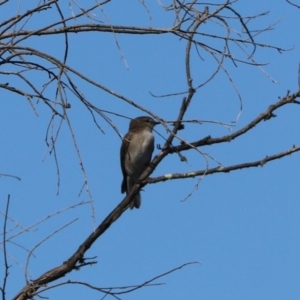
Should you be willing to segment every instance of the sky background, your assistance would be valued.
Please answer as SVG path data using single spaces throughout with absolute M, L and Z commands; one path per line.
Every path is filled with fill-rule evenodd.
M 300 190 L 299 177 L 300 155 L 297 153 L 261 167 L 205 177 L 189 199 L 182 201 L 193 189 L 199 178 L 169 181 L 146 186 L 142 194 L 142 207 L 138 210 L 128 210 L 101 236 L 87 253 L 85 257 L 96 257 L 97 264 L 73 272 L 59 281 L 74 280 L 83 281 L 101 287 L 136 285 L 188 262 L 197 262 L 156 281 L 165 285 L 143 288 L 129 294 L 121 295 L 122 299 L 300 299 L 300 293 Z M 45 143 L 46 130 L 51 116 L 49 109 L 41 102 L 36 105 L 37 117 L 26 99 L 1 89 L 0 119 L 0 173 L 18 176 L 21 180 L 0 176 L 0 212 L 5 212 L 7 194 L 11 195 L 9 215 L 17 224 L 10 220 L 7 225 L 11 236 L 46 218 L 43 222 L 13 239 L 7 244 L 10 269 L 7 286 L 7 299 L 11 299 L 25 284 L 24 271 L 29 251 L 49 235 L 71 221 L 76 221 L 38 246 L 29 262 L 29 279 L 35 279 L 48 270 L 59 265 L 73 253 L 94 228 L 91 205 L 87 204 L 63 211 L 66 207 L 88 200 L 88 194 L 82 189 L 83 177 L 68 127 L 63 123 L 56 146 L 57 156 L 60 169 L 60 188 L 57 196 L 57 178 L 55 162 Z M 99 33 L 69 34 L 69 65 L 107 87 L 149 109 L 166 120 L 175 120 L 183 97 L 153 98 L 150 93 L 159 95 L 186 90 L 184 63 L 185 42 L 172 35 L 116 35 L 117 39 L 126 61 L 122 60 L 113 34 Z M 241 95 L 243 106 L 242 114 L 232 131 L 240 129 L 289 91 L 296 92 L 300 42 L 299 31 L 300 10 L 281 0 L 271 1 L 240 1 L 232 5 L 243 17 L 270 11 L 267 15 L 252 21 L 252 29 L 262 28 L 279 21 L 275 29 L 258 36 L 256 41 L 291 50 L 281 54 L 275 50 L 260 47 L 255 55 L 256 62 L 263 63 L 267 76 L 257 67 L 241 64 L 236 67 L 228 60 L 224 63 Z M 88 111 L 71 93 L 68 97 L 72 107 L 68 112 L 86 171 L 94 206 L 97 226 L 125 196 L 119 193 L 122 177 L 119 159 L 121 139 L 104 120 L 97 118 L 105 135 L 95 125 Z M 277 117 L 256 126 L 252 131 L 229 143 L 200 148 L 225 166 L 252 161 L 286 150 L 299 143 L 300 111 L 298 105 L 289 105 L 276 112 Z M 223 71 L 197 92 L 186 115 L 187 119 L 213 120 L 228 123 L 237 119 L 240 109 L 240 101 Z M 145 1 L 153 19 L 138 0 L 124 1 L 112 1 L 96 12 L 105 24 L 109 18 L 111 24 L 161 28 L 170 28 L 174 19 L 173 13 L 164 11 L 157 1 Z M 146 114 L 120 100 L 73 77 L 87 99 L 101 109 L 113 111 L 131 118 Z M 189 163 L 182 163 L 177 155 L 168 156 L 155 170 L 151 177 L 172 173 L 205 169 L 205 160 L 197 153 L 184 152 Z M 101 299 L 98 293 L 81 286 L 65 285 L 41 294 L 52 299 Z M 219 137 L 229 133 L 228 129 L 219 125 L 204 124 L 200 125 L 189 124 L 179 134 L 190 141 L 198 140 L 208 135 Z M 63 36 L 34 37 L 23 43 L 62 59 L 64 44 Z M 193 51 L 192 72 L 195 86 L 202 83 L 216 66 L 212 59 L 203 52 L 200 60 Z M 24 29 L 33 29 L 60 19 L 56 11 L 50 11 L 27 23 Z M 13 1 L 1 7 L 1 21 L 17 13 L 18 6 L 24 13 L 28 8 L 24 2 Z M 111 116 L 122 135 L 127 132 L 129 119 Z M 155 144 L 162 144 L 168 133 L 158 125 Z M 13 78 L 1 75 L 1 82 L 22 87 L 22 83 Z M 204 24 L 202 31 L 212 33 L 220 32 L 216 24 Z M 0 255 L 0 284 L 4 273 L 3 255 Z M 239 57 L 246 58 L 237 47 L 232 46 L 232 51 Z M 63 10 L 66 17 L 73 15 L 67 3 Z M 32 74 L 32 79 L 39 84 L 44 78 Z M 236 22 L 234 29 L 240 31 L 241 25 Z M 46 217 L 58 211 L 62 212 L 51 218 Z M 5 65 L 0 67 L 1 72 L 10 68 Z M 49 95 L 53 95 L 54 88 L 49 88 Z M 217 165 L 211 160 L 210 168 Z M 154 155 L 160 151 L 155 148 Z

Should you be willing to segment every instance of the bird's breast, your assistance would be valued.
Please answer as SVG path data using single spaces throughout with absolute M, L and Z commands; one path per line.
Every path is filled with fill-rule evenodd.
M 144 132 L 140 132 L 133 135 L 130 140 L 128 147 L 128 152 L 126 156 L 126 168 L 128 173 L 134 174 L 139 174 L 144 168 L 151 160 L 152 153 L 154 149 L 154 137 L 152 133 L 148 131 Z

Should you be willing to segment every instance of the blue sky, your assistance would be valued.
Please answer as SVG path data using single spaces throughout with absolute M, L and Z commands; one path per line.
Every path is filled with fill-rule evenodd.
M 139 284 L 169 270 L 188 262 L 199 262 L 158 280 L 161 286 L 147 287 L 120 297 L 129 299 L 300 299 L 299 277 L 300 225 L 299 173 L 300 157 L 297 153 L 258 168 L 206 176 L 189 199 L 182 201 L 193 189 L 198 179 L 176 180 L 146 186 L 142 194 L 142 205 L 140 209 L 125 212 L 93 246 L 85 257 L 96 257 L 97 264 L 73 272 L 60 281 L 73 280 L 84 281 L 100 287 L 122 286 Z M 11 195 L 9 216 L 20 224 L 11 235 L 66 207 L 88 200 L 87 191 L 80 192 L 84 181 L 68 127 L 63 123 L 56 146 L 57 155 L 60 168 L 60 188 L 57 196 L 57 178 L 55 162 L 45 143 L 46 132 L 52 112 L 41 103 L 35 104 L 38 117 L 25 99 L 1 89 L 0 173 L 17 175 L 22 181 L 0 176 L 1 213 L 5 211 L 7 195 Z M 175 120 L 183 97 L 153 98 L 149 92 L 159 95 L 187 90 L 184 69 L 185 42 L 172 35 L 116 35 L 117 39 L 126 61 L 122 60 L 114 38 L 110 33 L 76 33 L 69 36 L 69 64 L 94 80 L 147 108 L 167 120 Z M 296 92 L 299 57 L 299 43 L 298 32 L 300 11 L 283 1 L 254 1 L 237 1 L 233 6 L 243 16 L 269 11 L 268 15 L 254 20 L 251 28 L 257 29 L 280 21 L 273 30 L 256 37 L 258 41 L 291 50 L 283 53 L 267 48 L 258 49 L 255 58 L 257 62 L 267 64 L 262 68 L 274 79 L 275 83 L 256 67 L 240 64 L 236 68 L 229 60 L 225 63 L 242 97 L 243 109 L 241 116 L 233 131 L 241 128 L 288 91 Z M 67 259 L 94 229 L 91 204 L 84 204 L 60 213 L 13 239 L 23 249 L 12 243 L 7 244 L 11 268 L 7 288 L 8 299 L 12 298 L 25 284 L 23 269 L 30 249 L 58 229 L 72 221 L 76 221 L 40 245 L 35 251 L 29 265 L 30 279 L 34 279 Z M 72 107 L 68 112 L 84 164 L 93 201 L 97 225 L 123 198 L 120 188 L 122 178 L 119 160 L 120 138 L 104 120 L 97 119 L 105 134 L 97 129 L 89 113 L 78 99 L 68 94 Z M 277 117 L 258 125 L 249 133 L 230 143 L 200 148 L 225 166 L 255 160 L 286 150 L 299 143 L 299 129 L 300 122 L 298 106 L 289 105 L 276 112 Z M 213 120 L 229 123 L 239 115 L 240 102 L 225 74 L 221 72 L 209 84 L 198 90 L 186 115 L 187 119 Z M 152 21 L 139 1 L 113 1 L 104 7 L 105 16 L 100 10 L 96 11 L 103 23 L 109 18 L 111 24 L 166 28 L 172 26 L 173 13 L 163 11 L 156 1 L 145 1 L 151 13 Z M 88 100 L 98 107 L 133 118 L 145 114 L 120 100 L 73 77 L 76 83 Z M 156 169 L 151 177 L 171 173 L 187 172 L 205 168 L 205 161 L 198 153 L 184 152 L 189 163 L 182 163 L 176 155 L 168 156 Z M 42 295 L 52 299 L 99 299 L 99 294 L 82 286 L 66 285 L 49 291 Z M 210 135 L 216 137 L 230 133 L 223 126 L 209 124 L 199 125 L 188 124 L 179 135 L 191 141 Z M 62 59 L 64 43 L 61 36 L 34 37 L 25 43 Z M 195 85 L 202 83 L 214 68 L 213 61 L 203 52 L 203 60 L 193 56 L 192 73 Z M 128 131 L 128 119 L 111 115 L 122 135 Z M 31 21 L 24 27 L 30 29 L 50 22 L 42 16 Z M 17 10 L 17 4 L 2 5 L 5 15 L 13 15 Z M 161 127 L 157 127 L 156 144 L 163 144 L 166 131 Z M 13 78 L 1 74 L 1 82 L 23 86 Z M 217 27 L 206 23 L 202 28 L 214 33 Z M 29 75 L 38 84 L 42 84 L 43 78 L 36 75 Z M 64 9 L 65 16 L 72 15 L 67 5 Z M 8 221 L 8 228 L 13 228 L 15 223 Z M 21 10 L 26 11 L 25 3 L 21 2 Z M 48 92 L 52 98 L 54 88 L 50 88 Z M 233 52 L 242 55 L 234 45 Z M 48 15 L 58 19 L 54 11 Z M 242 30 L 236 23 L 236 30 Z

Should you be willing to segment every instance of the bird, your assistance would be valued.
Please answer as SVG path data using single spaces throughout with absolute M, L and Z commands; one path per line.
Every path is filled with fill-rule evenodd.
M 121 170 L 122 168 L 123 180 L 121 186 L 121 192 L 128 195 L 139 178 L 150 162 L 154 148 L 154 137 L 152 133 L 153 127 L 160 123 L 155 121 L 150 117 L 146 116 L 142 116 L 131 120 L 128 133 L 124 136 L 121 147 L 120 152 Z M 135 208 L 139 208 L 141 204 L 141 196 L 139 191 L 134 197 L 130 205 L 131 209 Z

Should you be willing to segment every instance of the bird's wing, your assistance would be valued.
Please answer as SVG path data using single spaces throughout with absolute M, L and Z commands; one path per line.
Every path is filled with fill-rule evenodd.
M 126 153 L 127 155 L 129 144 L 129 133 L 127 133 L 124 137 L 122 143 L 120 151 L 121 167 L 123 175 L 123 179 L 121 187 L 121 193 L 123 193 L 127 192 L 127 175 L 125 167 Z

